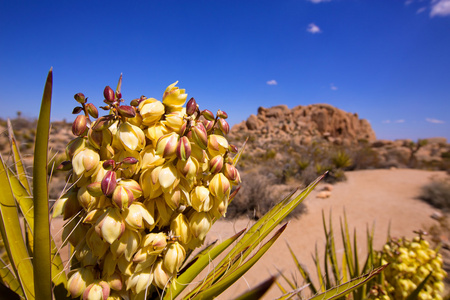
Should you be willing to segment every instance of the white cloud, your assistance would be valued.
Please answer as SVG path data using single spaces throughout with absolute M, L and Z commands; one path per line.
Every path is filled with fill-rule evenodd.
M 277 85 L 278 84 L 276 80 L 270 80 L 265 83 L 268 85 Z
M 394 123 L 399 124 L 407 122 L 403 119 L 399 119 L 397 120 L 392 121 L 390 120 L 383 120 L 382 123 L 385 124 L 387 124 Z
M 416 12 L 416 14 L 419 14 L 423 12 L 427 9 L 426 7 L 423 7 L 419 8 Z
M 307 31 L 313 34 L 320 33 L 321 31 L 321 30 L 318 26 L 313 23 L 310 23 L 307 28 Z
M 405 120 L 404 119 L 401 119 L 394 121 L 394 123 L 405 123 Z
M 330 85 L 330 89 L 334 91 L 338 90 L 338 86 L 337 88 L 332 82 Z
M 432 0 L 431 4 L 431 8 L 430 17 L 439 16 L 450 16 L 450 0 Z
M 445 122 L 445 121 L 432 118 L 426 118 L 426 121 L 430 123 L 437 124 L 444 124 Z
M 332 0 L 308 0 L 308 1 L 316 4 L 325 2 L 329 2 Z
M 404 4 L 407 6 L 408 5 L 412 4 L 414 1 L 415 0 L 406 0 Z
M 388 124 L 392 122 L 389 120 L 383 120 L 382 123 L 384 124 Z

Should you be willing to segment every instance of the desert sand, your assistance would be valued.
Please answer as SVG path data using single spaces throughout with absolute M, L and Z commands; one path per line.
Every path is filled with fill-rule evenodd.
M 357 228 L 359 252 L 360 257 L 365 256 L 366 228 L 375 224 L 374 247 L 379 250 L 386 240 L 389 223 L 391 224 L 391 235 L 399 237 L 403 236 L 410 237 L 414 236 L 413 230 L 426 229 L 438 222 L 429 216 L 437 209 L 418 199 L 420 188 L 434 177 L 442 177 L 446 176 L 445 172 L 404 169 L 383 170 L 346 171 L 347 181 L 335 184 L 330 198 L 324 199 L 315 198 L 321 187 L 321 183 L 304 201 L 307 207 L 307 213 L 303 214 L 298 218 L 290 220 L 286 230 L 272 247 L 250 271 L 227 291 L 222 294 L 218 299 L 232 299 L 280 270 L 287 275 L 294 274 L 300 275 L 295 270 L 295 266 L 287 248 L 286 241 L 290 244 L 300 261 L 315 275 L 311 255 L 316 244 L 321 254 L 325 242 L 321 215 L 323 210 L 327 215 L 332 211 L 338 255 L 343 253 L 339 232 L 339 220 L 345 208 L 350 230 Z M 222 240 L 231 236 L 236 232 L 253 224 L 246 218 L 236 220 L 221 220 L 215 223 L 207 238 L 207 242 L 217 239 Z M 281 296 L 281 291 L 274 285 L 263 298 L 274 299 Z M 61 219 L 55 219 L 52 223 L 52 230 L 55 235 L 61 225 Z

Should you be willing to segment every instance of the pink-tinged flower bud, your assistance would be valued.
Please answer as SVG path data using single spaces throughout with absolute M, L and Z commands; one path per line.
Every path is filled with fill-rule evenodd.
M 185 109 L 183 108 L 182 107 L 181 111 L 174 111 L 170 113 L 164 115 L 164 120 L 161 121 L 161 125 L 162 124 L 172 131 L 176 132 L 180 132 L 181 129 L 183 125 L 183 124 L 187 122 L 184 120 L 185 114 Z
M 107 86 L 106 86 L 103 93 L 104 97 L 108 104 L 109 103 L 113 103 L 115 99 L 115 94 L 111 87 Z
M 135 200 L 141 198 L 141 197 L 143 194 L 142 188 L 138 182 L 132 179 L 123 179 L 118 182 L 119 187 L 120 186 L 121 186 L 125 187 L 132 192 L 135 199 Z
M 208 136 L 205 128 L 203 124 L 204 123 L 198 122 L 196 125 L 191 128 L 192 136 L 193 139 L 198 146 L 203 149 L 206 149 L 208 144 Z
M 134 201 L 134 196 L 132 192 L 126 188 L 127 187 L 117 185 L 112 195 L 113 204 L 114 204 L 121 210 L 122 210 L 129 207 Z
M 116 173 L 113 171 L 108 171 L 104 177 L 101 182 L 101 188 L 103 193 L 107 196 L 111 196 L 113 193 L 115 189 L 117 184 L 116 179 Z
M 76 136 L 81 136 L 86 131 L 87 127 L 87 121 L 85 116 L 83 115 L 79 115 L 75 120 L 72 125 L 72 133 Z
M 183 246 L 181 246 L 178 242 L 174 242 L 169 245 L 163 259 L 163 263 L 166 270 L 171 274 L 175 274 L 179 271 L 186 256 L 186 252 Z
M 76 114 L 80 113 L 83 109 L 82 107 L 78 106 L 74 108 L 72 112 L 72 114 Z
M 212 195 L 216 197 L 220 200 L 228 199 L 231 190 L 231 186 L 229 181 L 225 176 L 223 173 L 219 173 L 215 175 L 214 176 L 213 178 L 210 182 L 209 186 L 209 190 Z
M 175 86 L 178 82 L 178 81 L 167 87 L 163 95 L 163 104 L 170 107 L 181 107 L 185 103 L 187 98 L 187 94 L 185 94 L 185 89 L 179 89 L 179 88 Z
M 104 133 L 103 131 L 96 131 L 91 128 L 91 129 L 88 130 L 88 135 L 87 133 L 89 145 L 95 148 L 96 149 L 100 150 L 102 146 L 103 141 Z
M 197 174 L 197 173 L 199 166 L 198 161 L 193 157 L 189 157 L 188 159 L 184 161 L 182 160 L 178 160 L 177 165 L 177 169 L 180 173 L 181 175 L 187 179 L 189 179 L 194 178 Z
M 119 272 L 114 272 L 113 274 L 107 277 L 107 282 L 111 289 L 118 291 L 122 290 L 124 286 L 123 281 L 123 279 Z M 110 297 L 108 297 L 108 300 L 110 300 Z
M 164 158 L 169 158 L 175 156 L 177 148 L 178 143 L 179 135 L 174 132 L 173 132 L 159 138 L 158 142 L 157 142 L 155 154 L 160 156 Z
M 116 166 L 116 162 L 113 160 L 112 159 L 104 161 L 102 165 L 104 169 L 109 170 L 113 170 Z
M 185 161 L 190 157 L 191 153 L 191 145 L 189 140 L 186 136 L 182 136 L 184 137 L 181 137 L 178 143 L 176 152 L 179 159 Z
M 130 208 L 123 210 L 123 216 L 125 219 L 125 221 L 131 228 L 139 230 L 144 228 L 145 223 L 150 226 L 155 223 L 154 218 L 143 204 L 139 202 L 135 202 L 128 207 Z
M 116 93 L 115 94 L 117 99 L 122 99 L 122 93 L 120 91 L 116 91 Z
M 146 248 L 140 248 L 136 253 L 133 258 L 133 262 L 135 265 L 134 273 L 138 273 L 152 266 L 156 260 L 158 256 L 159 255 L 153 254 L 149 254 L 146 250 Z
M 156 254 L 160 254 L 165 248 L 167 244 L 167 235 L 162 232 L 158 232 L 160 233 L 150 233 L 145 236 L 142 242 L 142 247 L 145 248 L 148 253 L 151 254 L 155 255 Z
M 118 113 L 123 117 L 129 118 L 133 118 L 136 116 L 136 112 L 134 107 L 130 106 L 120 105 L 122 106 L 118 106 L 117 109 Z
M 83 300 L 107 300 L 110 294 L 110 288 L 107 282 L 103 281 L 96 281 L 88 286 L 84 292 L 83 295 Z
M 218 135 L 214 134 L 210 134 L 208 138 L 208 150 L 210 154 L 214 156 L 217 155 L 224 155 L 228 149 L 229 145 L 228 142 L 225 137 Z
M 86 102 L 86 98 L 84 94 L 82 93 L 78 93 L 74 95 L 74 99 L 78 102 L 82 104 Z
M 57 170 L 62 171 L 68 171 L 72 169 L 72 162 L 70 161 L 63 161 L 59 166 L 58 164 Z
M 123 159 L 122 162 L 124 164 L 131 165 L 133 165 L 139 162 L 138 161 L 136 158 L 132 157 L 127 157 Z
M 142 189 L 144 198 L 149 199 L 151 199 L 157 197 L 162 194 L 162 190 L 158 179 L 159 173 L 162 168 L 162 166 L 158 166 L 152 170 L 150 169 L 143 171 L 139 179 L 139 182 Z
M 130 262 L 132 257 L 137 251 L 141 242 L 141 235 L 137 232 L 129 229 L 125 229 L 125 230 L 121 237 L 117 240 L 112 243 L 110 247 L 111 252 L 115 260 L 123 255 L 126 261 Z
M 146 136 L 149 140 L 151 140 L 153 147 L 156 147 L 157 142 L 161 136 L 165 135 L 171 132 L 163 125 L 159 122 L 156 124 L 152 125 L 147 128 L 145 132 Z
M 206 187 L 202 186 L 197 186 L 191 191 L 190 195 L 192 207 L 197 211 L 199 212 L 204 211 L 210 211 L 213 206 L 213 200 L 210 196 L 210 192 Z
M 145 292 L 150 285 L 152 284 L 153 280 L 153 275 L 152 268 L 151 266 L 139 272 L 135 271 L 129 278 L 128 280 L 126 289 L 131 290 L 134 295 L 136 295 Z
M 101 186 L 101 182 L 94 182 L 86 186 L 87 190 L 91 196 L 95 197 L 99 197 L 103 195 L 103 192 Z
M 186 134 L 186 133 L 188 126 L 187 127 L 188 123 L 189 122 L 183 122 L 182 126 L 180 128 L 179 135 L 181 136 L 185 136 Z
M 189 219 L 191 232 L 194 237 L 200 240 L 203 240 L 210 229 L 212 224 L 212 220 L 210 214 L 206 212 L 199 212 L 193 211 Z
M 107 243 L 111 244 L 121 236 L 125 230 L 125 223 L 118 209 L 109 207 L 106 211 L 97 221 L 95 226 L 95 230 Z
M 93 117 L 94 118 L 98 118 L 98 111 L 94 104 L 90 103 L 86 104 L 86 109 L 89 115 Z
M 223 111 L 221 111 L 220 108 L 217 112 L 217 116 L 222 119 L 227 119 L 228 117 L 227 113 Z
M 99 118 L 93 123 L 92 128 L 93 130 L 98 131 L 102 131 L 102 130 L 107 128 L 110 126 L 111 118 L 112 117 L 106 116 L 102 116 Z
M 140 151 L 145 145 L 145 135 L 143 131 L 138 127 L 125 122 L 120 124 L 118 128 L 116 136 L 122 145 L 128 150 L 135 151 L 133 150 Z
M 213 121 L 209 121 L 205 119 L 206 120 L 202 120 L 202 122 L 204 125 L 206 131 L 209 132 L 214 128 L 214 126 L 215 122 Z
M 237 148 L 238 147 L 232 144 L 229 144 L 229 148 L 228 148 L 230 152 L 234 154 L 238 153 L 239 149 Z
M 163 266 L 163 260 L 159 259 L 155 264 L 153 268 L 153 276 L 154 282 L 157 287 L 161 289 L 163 289 L 167 288 L 170 282 L 170 278 L 167 272 Z
M 225 164 L 224 174 L 230 181 L 235 182 L 238 178 L 238 172 L 236 168 L 231 164 L 227 164 L 229 163 Z
M 137 107 L 139 104 L 139 99 L 133 99 L 132 101 L 131 99 L 130 105 L 134 107 Z
M 224 119 L 220 118 L 219 121 L 219 127 L 221 131 L 225 134 L 228 134 L 230 129 L 228 122 Z
M 214 121 L 215 117 L 213 113 L 209 110 L 205 109 L 206 110 L 201 111 L 201 115 L 207 120 L 210 121 Z
M 92 270 L 89 268 L 80 268 L 73 271 L 69 274 L 69 279 L 67 285 L 67 289 L 73 299 L 81 296 L 86 289 L 86 287 L 90 285 L 94 280 L 94 276 Z
M 197 104 L 194 98 L 192 98 L 187 102 L 186 107 L 186 114 L 189 116 L 193 115 L 196 112 L 197 108 Z
M 142 117 L 142 123 L 147 126 L 153 125 L 161 119 L 165 112 L 165 108 L 163 104 L 159 101 L 153 98 L 149 98 L 140 102 L 138 108 L 139 112 Z
M 81 150 L 85 149 L 85 139 L 80 137 L 77 137 L 68 143 L 65 150 L 67 158 L 71 160 L 73 159 L 74 155 L 81 151 Z
M 104 214 L 105 210 L 102 208 L 100 209 L 93 209 L 88 212 L 84 218 L 82 222 L 84 223 L 82 224 L 95 224 L 100 217 Z
M 172 230 L 180 243 L 185 244 L 189 243 L 191 239 L 191 234 L 189 226 L 189 222 L 184 214 L 180 213 L 171 221 L 170 226 L 170 230 Z
M 211 159 L 210 162 L 210 172 L 213 174 L 215 174 L 221 171 L 224 163 L 222 155 L 217 155 Z

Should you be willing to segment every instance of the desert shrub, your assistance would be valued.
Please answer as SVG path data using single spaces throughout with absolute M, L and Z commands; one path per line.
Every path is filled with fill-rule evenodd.
M 347 152 L 342 150 L 339 150 L 335 153 L 334 153 L 331 159 L 334 166 L 339 169 L 342 169 L 350 167 L 352 164 L 352 160 L 350 156 Z
M 420 198 L 421 199 L 434 206 L 441 209 L 450 210 L 450 181 L 449 177 L 444 179 L 437 179 L 433 180 L 429 183 L 422 187 Z
M 271 209 L 280 199 L 280 193 L 274 190 L 274 184 L 278 180 L 273 176 L 267 176 L 267 172 L 255 171 L 253 172 L 241 173 L 241 177 L 242 181 L 240 190 L 228 207 L 226 218 L 248 217 L 252 219 L 258 219 Z M 289 217 L 294 217 L 299 215 L 305 211 L 305 207 L 302 203 L 291 213 Z M 285 191 L 287 195 L 289 189 Z

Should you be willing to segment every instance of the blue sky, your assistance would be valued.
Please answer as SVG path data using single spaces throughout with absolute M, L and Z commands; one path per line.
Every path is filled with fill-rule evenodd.
M 95 104 L 102 105 L 102 91 L 106 85 L 116 86 L 119 75 L 123 73 L 122 95 L 127 101 L 142 95 L 161 99 L 165 87 L 178 79 L 180 87 L 186 89 L 189 97 L 195 97 L 200 106 L 215 111 L 220 108 L 228 113 L 230 124 L 235 124 L 256 113 L 258 107 L 285 104 L 291 107 L 316 103 L 328 103 L 369 120 L 379 139 L 409 138 L 414 139 L 436 136 L 450 137 L 450 0 L 341 0 L 231 1 L 219 0 L 197 1 L 0 1 L 0 118 L 15 117 L 18 110 L 26 117 L 37 117 L 46 74 L 53 66 L 54 80 L 52 118 L 73 120 L 74 94 L 82 91 Z

